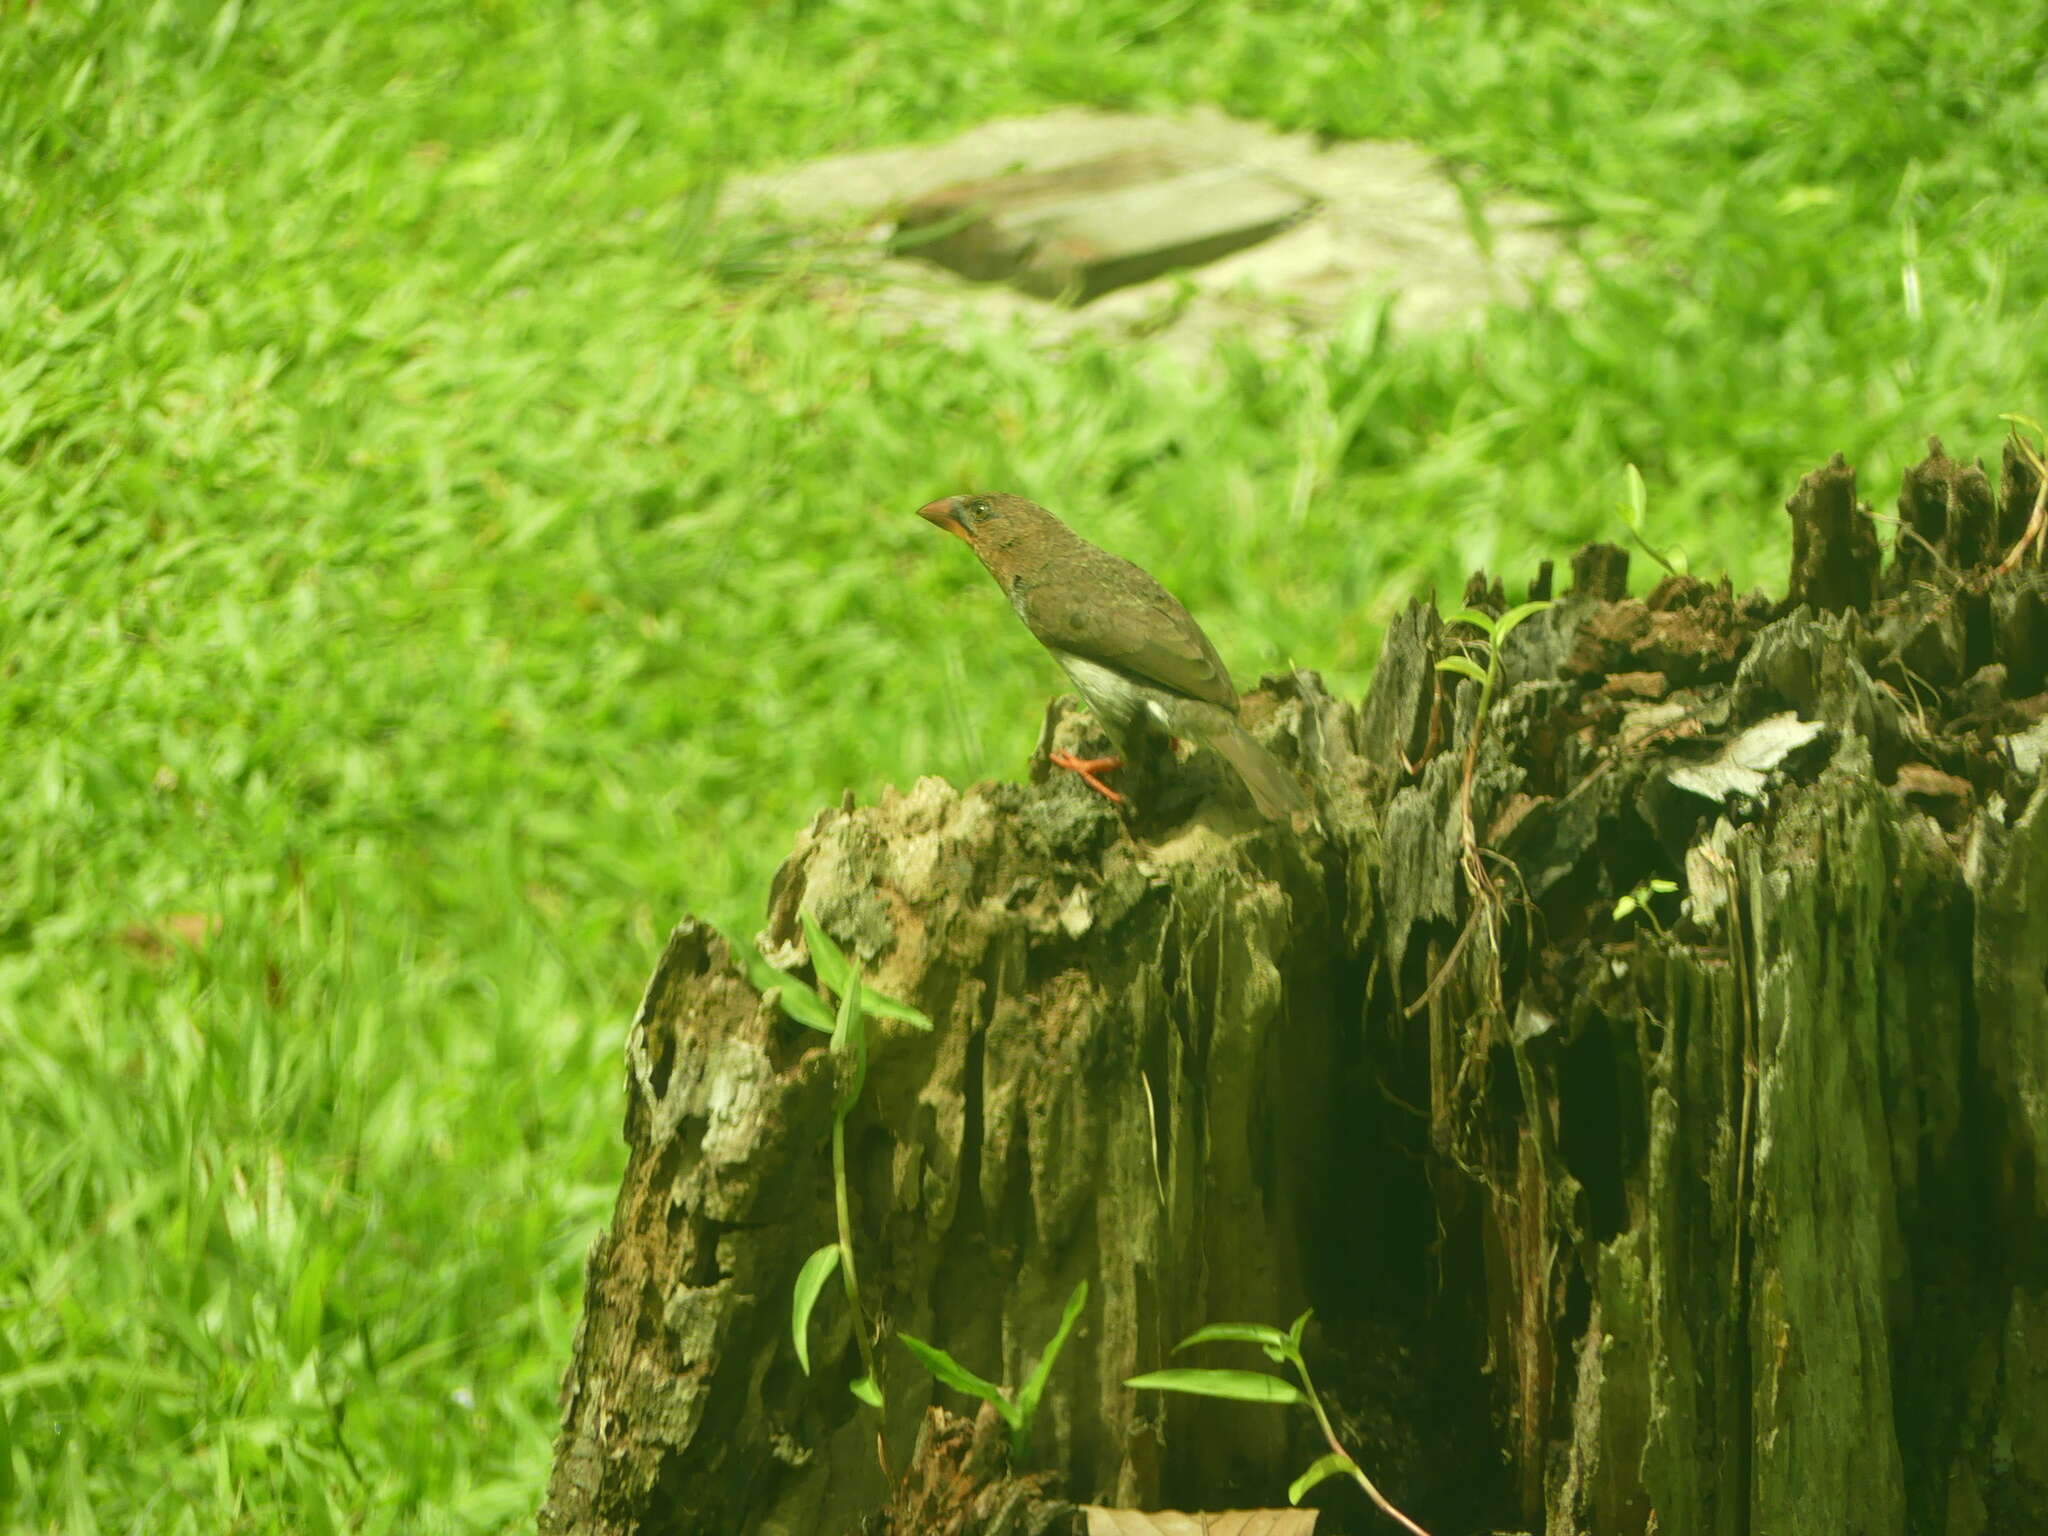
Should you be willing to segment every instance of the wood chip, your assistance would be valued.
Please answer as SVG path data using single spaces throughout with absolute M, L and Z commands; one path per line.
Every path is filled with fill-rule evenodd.
M 1968 781 L 1923 763 L 1914 762 L 1901 765 L 1892 786 L 1896 794 L 1969 800 L 1974 792 Z
M 1610 696 L 1633 697 L 1653 700 L 1662 699 L 1670 687 L 1666 673 L 1655 671 L 1639 671 L 1612 674 L 1602 683 L 1602 691 Z

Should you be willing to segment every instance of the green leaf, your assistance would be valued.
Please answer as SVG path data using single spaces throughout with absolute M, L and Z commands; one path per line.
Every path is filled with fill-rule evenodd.
M 864 1019 L 862 989 L 856 977 L 835 990 L 839 993 L 840 999 L 832 1033 L 832 1048 L 835 1053 L 857 1050 L 864 1042 L 864 1032 L 861 1027 Z
M 995 1404 L 1007 1423 L 1015 1429 L 1019 1421 L 1016 1409 L 1011 1405 L 1000 1387 L 968 1370 L 945 1351 L 906 1333 L 899 1332 L 896 1337 L 925 1367 L 935 1379 L 960 1391 Z
M 1494 635 L 1498 621 L 1493 616 L 1482 611 L 1471 608 L 1460 608 L 1443 617 L 1443 622 L 1446 627 L 1458 624 L 1467 624 L 1477 628 L 1490 637 Z
M 1615 902 L 1612 913 L 1613 919 L 1618 921 L 1624 918 L 1634 911 L 1638 904 L 1637 897 L 1632 893 L 1620 898 Z
M 1646 487 L 1641 473 L 1632 462 L 1625 466 L 1624 476 L 1625 502 L 1622 514 L 1627 525 L 1631 530 L 1639 531 L 1646 515 L 1647 501 Z
M 1289 1486 L 1288 1497 L 1291 1505 L 1298 1505 L 1305 1494 L 1323 1481 L 1334 1476 L 1349 1476 L 1357 1470 L 1355 1462 L 1348 1455 L 1333 1452 L 1320 1458 Z
M 1553 606 L 1553 601 L 1547 599 L 1522 603 L 1510 609 L 1501 616 L 1494 632 L 1495 647 L 1500 646 L 1514 629 L 1531 617 Z
M 1052 1367 L 1086 1303 L 1089 1287 L 1085 1279 L 1077 1284 L 1064 1310 L 1061 1322 L 1020 1391 L 1017 1404 L 1020 1421 L 1026 1432 L 1031 1424 Z
M 1312 1307 L 1299 1315 L 1288 1331 L 1288 1343 L 1293 1353 L 1298 1356 L 1306 1327 L 1313 1315 Z
M 1654 878 L 1647 882 L 1648 890 L 1654 894 L 1666 894 L 1674 892 L 1678 889 L 1676 882 L 1666 879 Z
M 807 1258 L 795 1283 L 792 1300 L 792 1334 L 799 1363 L 806 1375 L 810 1374 L 807 1331 L 809 1318 L 822 1289 L 839 1262 L 840 1248 L 836 1241 L 820 1248 Z
M 1268 1374 L 1234 1370 L 1177 1369 L 1152 1372 L 1125 1380 L 1124 1385 L 1130 1388 L 1164 1390 L 1240 1401 L 1291 1404 L 1305 1401 L 1301 1392 L 1285 1380 Z
M 734 952 L 742 957 L 752 982 L 764 994 L 778 988 L 781 1005 L 788 1016 L 807 1026 L 830 1034 L 834 1028 L 834 1010 L 810 985 L 770 964 L 757 953 L 728 937 Z M 844 954 L 808 913 L 800 913 L 815 970 L 833 995 L 842 997 L 854 970 Z M 931 1019 L 919 1009 L 869 989 L 864 994 L 863 1008 L 868 1016 L 895 1019 L 927 1032 L 934 1028 Z
M 829 1035 L 834 1031 L 834 1018 L 831 1010 L 810 987 L 792 978 L 786 978 L 774 988 L 780 1005 L 788 1016 L 800 1023 Z
M 1452 672 L 1472 679 L 1483 687 L 1486 682 L 1486 672 L 1466 656 L 1453 656 L 1438 660 L 1435 664 L 1437 671 Z
M 1265 1324 L 1230 1323 L 1205 1325 L 1173 1347 L 1176 1352 L 1200 1343 L 1223 1341 L 1253 1343 L 1271 1347 L 1285 1346 L 1288 1336 L 1278 1329 Z
M 807 984 L 768 963 L 758 952 L 728 936 L 728 942 L 734 954 L 740 957 L 753 984 L 764 996 L 774 991 L 785 1014 L 798 1022 L 829 1034 L 833 1027 L 832 1011 Z
M 850 1080 L 837 1106 L 837 1113 L 843 1117 L 858 1100 L 865 1081 L 867 1061 L 862 989 L 858 976 L 852 974 L 843 993 L 832 1037 L 831 1050 L 836 1055 L 851 1055 L 853 1065 Z
M 932 1020 L 917 1008 L 868 989 L 864 994 L 864 1009 L 872 1016 L 893 1019 L 910 1024 L 919 1029 L 928 1032 L 933 1029 Z
M 800 922 L 805 934 L 813 967 L 821 983 L 834 994 L 843 996 L 853 973 L 853 967 L 844 953 L 806 909 L 799 913 Z
M 863 1376 L 850 1384 L 849 1389 L 854 1396 L 864 1403 L 879 1410 L 884 1408 L 884 1398 L 878 1385 L 872 1376 Z

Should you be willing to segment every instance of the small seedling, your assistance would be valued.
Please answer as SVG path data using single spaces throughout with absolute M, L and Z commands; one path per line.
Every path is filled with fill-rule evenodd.
M 835 1008 L 803 981 L 771 965 L 749 946 L 733 943 L 734 952 L 743 958 L 751 979 L 764 996 L 773 990 L 784 1012 L 797 1022 L 830 1036 L 838 1028 Z M 842 997 L 855 971 L 851 961 L 808 912 L 799 913 L 816 976 L 831 995 Z M 933 1027 L 930 1018 L 917 1009 L 864 986 L 861 1007 L 866 1016 L 896 1019 L 927 1032 Z
M 931 1021 L 916 1009 L 865 988 L 853 964 L 807 911 L 799 914 L 818 979 L 840 999 L 834 1014 L 817 994 L 798 980 L 761 962 L 761 968 L 773 974 L 784 1011 L 799 1022 L 829 1031 L 839 1082 L 834 1104 L 831 1144 L 838 1239 L 815 1250 L 801 1268 L 792 1292 L 791 1333 L 801 1368 L 809 1375 L 808 1324 L 813 1310 L 834 1267 L 840 1271 L 865 1372 L 849 1389 L 863 1402 L 880 1409 L 884 1401 L 858 1282 L 846 1171 L 845 1123 L 864 1086 L 867 1067 L 866 1019 L 870 1014 L 898 1019 L 929 1031 Z
M 1651 906 L 1652 900 L 1657 896 L 1674 892 L 1679 888 L 1675 882 L 1661 878 L 1651 878 L 1641 882 L 1616 901 L 1612 910 L 1613 920 L 1620 922 L 1635 912 L 1641 911 L 1659 933 L 1663 934 L 1663 928 Z
M 1689 559 L 1684 550 L 1675 546 L 1667 550 L 1660 550 L 1648 542 L 1643 530 L 1647 515 L 1647 490 L 1642 476 L 1634 463 L 1624 466 L 1625 496 L 1619 513 L 1633 540 L 1647 555 L 1673 575 L 1683 575 L 1689 572 Z
M 1303 1312 L 1286 1332 L 1263 1324 L 1217 1324 L 1203 1327 L 1176 1346 L 1176 1352 L 1203 1343 L 1222 1341 L 1256 1343 L 1271 1361 L 1291 1367 L 1301 1382 L 1299 1389 L 1282 1377 L 1263 1372 L 1219 1369 L 1168 1369 L 1126 1379 L 1126 1387 L 1172 1391 L 1240 1401 L 1286 1404 L 1308 1403 L 1331 1450 L 1302 1473 L 1288 1488 L 1289 1503 L 1296 1504 L 1315 1486 L 1333 1476 L 1351 1476 L 1381 1510 L 1415 1536 L 1429 1536 L 1423 1528 L 1392 1504 L 1379 1490 L 1342 1445 L 1315 1390 L 1300 1343 L 1312 1312 Z
M 1049 1374 L 1086 1302 L 1089 1286 L 1085 1280 L 1078 1283 L 1066 1306 L 1058 1328 L 1014 1400 L 1002 1388 L 963 1367 L 946 1351 L 908 1334 L 898 1333 L 897 1338 L 939 1382 L 992 1403 L 1010 1431 L 1013 1456 L 1019 1464 L 1028 1457 L 1036 1412 Z
M 1436 663 L 1437 670 L 1472 678 L 1481 685 L 1477 716 L 1482 723 L 1498 686 L 1501 649 L 1510 633 L 1523 622 L 1554 605 L 1551 600 L 1537 600 L 1514 606 L 1497 618 L 1475 609 L 1460 609 L 1445 618 L 1446 625 L 1464 623 L 1479 629 L 1485 636 L 1486 663 L 1483 667 L 1464 655 L 1445 657 Z
M 1461 609 L 1448 616 L 1446 624 L 1468 624 L 1483 632 L 1486 657 L 1484 668 L 1464 654 L 1438 659 L 1435 669 L 1469 678 L 1480 684 L 1473 728 L 1467 741 L 1460 779 L 1460 807 L 1463 867 L 1480 909 L 1491 915 L 1500 900 L 1482 861 L 1471 809 L 1472 787 L 1480 743 L 1501 673 L 1501 651 L 1508 636 L 1525 621 L 1553 606 L 1551 599 L 1529 601 L 1507 610 L 1497 618 L 1476 609 Z

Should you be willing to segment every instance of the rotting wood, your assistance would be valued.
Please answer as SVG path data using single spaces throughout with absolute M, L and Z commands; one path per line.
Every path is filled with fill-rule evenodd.
M 942 1486 L 957 1511 L 985 1484 L 1007 1530 L 1060 1530 L 1058 1501 L 1221 1508 L 1267 1505 L 1320 1449 L 1307 1415 L 1123 1390 L 1200 1323 L 1319 1315 L 1307 1346 L 1346 1442 L 1393 1498 L 1433 1530 L 1999 1533 L 2048 1528 L 2048 805 L 2030 735 L 2048 715 L 2048 581 L 2035 554 L 1996 572 L 2040 491 L 2009 455 L 1999 487 L 1935 449 L 1901 491 L 1911 545 L 1880 572 L 1846 464 L 1826 465 L 1793 496 L 1796 605 L 1678 576 L 1627 599 L 1613 552 L 1575 560 L 1573 591 L 1509 639 L 1501 694 L 1473 763 L 1473 818 L 1505 902 L 1500 922 L 1475 926 L 1459 862 L 1461 764 L 1477 691 L 1431 670 L 1449 642 L 1426 606 L 1395 620 L 1370 697 L 1355 709 L 1300 673 L 1248 695 L 1246 718 L 1314 787 L 1323 830 L 1304 841 L 1235 813 L 1200 756 L 1147 782 L 1130 825 L 1042 765 L 1048 745 L 1086 746 L 1087 719 L 1056 707 L 1030 784 L 917 788 L 818 817 L 776 879 L 764 942 L 776 963 L 802 967 L 797 909 L 815 914 L 883 988 L 934 1015 L 931 1036 L 878 1024 L 870 1086 L 853 1124 L 856 1218 L 872 1311 L 1013 1384 L 1042 1347 L 1077 1279 L 1094 1291 L 1041 1410 L 1037 1483 L 1011 1484 L 998 1451 L 921 1427 L 939 1392 L 885 1340 L 886 1419 L 845 1393 L 857 1362 L 844 1308 L 820 1307 L 808 1380 L 787 1343 L 789 1283 L 833 1223 L 822 1151 L 833 1085 L 825 1054 L 756 993 L 718 935 L 685 922 L 664 954 L 629 1043 L 628 1169 L 611 1228 L 593 1250 L 544 1531 L 837 1533 L 883 1517 L 876 1434 L 926 1478 L 892 1490 L 899 1511 Z M 1325 1529 L 1373 1530 L 1360 1494 L 1329 1483 Z M 1621 922 L 1614 900 L 1657 877 L 1681 888 Z M 1790 716 L 1799 735 L 1730 755 L 1760 723 Z

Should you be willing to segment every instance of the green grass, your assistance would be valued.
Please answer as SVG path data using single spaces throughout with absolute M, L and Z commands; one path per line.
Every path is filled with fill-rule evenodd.
M 618 1177 L 622 1030 L 667 925 L 687 910 L 748 930 L 794 829 L 843 789 L 1017 773 L 1056 677 L 966 553 L 910 515 L 929 496 L 973 486 L 1029 491 L 1159 574 L 1200 616 L 1242 679 L 1293 660 L 1360 691 L 1385 618 L 1413 592 L 1483 564 L 1519 576 L 1615 523 L 1625 461 L 1644 469 L 1655 535 L 1745 582 L 1782 580 L 1785 495 L 1799 473 L 1842 448 L 1882 510 L 1927 431 L 1988 454 L 2003 410 L 2044 411 L 2048 118 L 2043 24 L 1987 5 L 1510 5 L 778 3 L 47 3 L 0 16 L 0 1527 L 39 1531 L 484 1530 L 524 1521 L 541 1491 L 585 1251 Z M 717 177 L 731 169 L 900 140 L 1065 100 L 1146 107 L 1205 101 L 1296 129 L 1412 138 L 1561 208 L 1618 252 L 1578 311 L 1499 315 L 1474 337 L 1376 335 L 1173 384 L 1105 345 L 1045 357 L 997 334 L 881 341 L 851 311 L 811 307 L 799 257 L 770 232 L 706 220 Z

